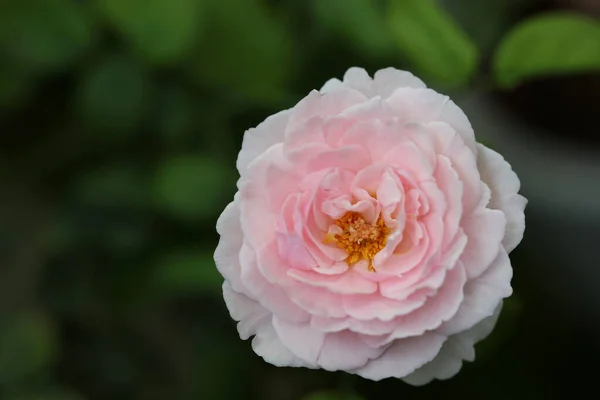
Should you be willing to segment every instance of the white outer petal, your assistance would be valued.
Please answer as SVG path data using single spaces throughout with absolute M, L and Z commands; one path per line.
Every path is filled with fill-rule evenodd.
M 217 220 L 216 229 L 220 236 L 219 242 L 214 254 L 214 258 L 217 269 L 234 290 L 241 293 L 249 294 L 240 279 L 241 273 L 241 269 L 239 261 L 239 256 L 243 241 L 240 218 L 239 195 L 239 191 L 235 196 L 234 201 L 228 204 Z
M 464 299 L 458 311 L 453 318 L 443 324 L 436 330 L 438 333 L 450 336 L 464 331 L 474 326 L 486 318 L 492 316 L 503 299 L 509 297 L 512 293 L 511 281 L 513 273 L 510 260 L 505 250 L 501 249 L 496 258 L 489 267 L 482 275 L 467 283 L 464 289 Z
M 518 193 L 520 189 L 520 180 L 507 161 L 498 153 L 478 143 L 478 155 L 477 164 L 481 175 L 481 179 L 488 185 L 491 191 L 491 198 L 488 207 L 502 211 L 506 214 L 507 224 L 503 244 L 508 254 L 521 242 L 525 228 L 525 221 L 524 210 L 527 204 L 527 199 Z
M 231 316 L 234 320 L 239 321 L 238 326 L 238 331 L 242 339 L 245 340 L 253 336 L 252 344 L 253 350 L 267 362 L 280 367 L 288 366 L 295 367 L 313 367 L 294 355 L 290 350 L 285 347 L 279 338 L 273 326 L 271 313 L 255 301 L 243 295 L 232 290 L 228 282 L 224 282 L 223 287 L 223 295 Z
M 410 72 L 396 69 L 391 67 L 379 70 L 374 74 L 374 86 L 376 94 L 384 98 L 389 97 L 393 92 L 399 88 L 407 87 L 410 88 L 426 88 L 426 84 Z
M 426 84 L 410 72 L 396 69 L 391 67 L 382 69 L 375 72 L 372 79 L 364 69 L 356 67 L 352 67 L 347 70 L 342 81 L 336 78 L 328 80 L 319 92 L 326 93 L 345 85 L 346 86 L 358 90 L 366 96 L 370 98 L 376 97 L 387 98 L 397 89 L 406 87 L 413 88 L 426 88 Z
M 290 114 L 290 110 L 285 110 L 269 117 L 255 128 L 248 129 L 245 133 L 243 139 L 242 147 L 238 155 L 236 166 L 241 176 L 244 176 L 245 172 L 252 161 L 272 146 L 283 141 L 285 132 Z
M 474 345 L 481 340 L 488 336 L 492 331 L 500 314 L 502 303 L 496 309 L 493 315 L 483 320 L 479 323 L 468 330 L 458 334 L 450 336 L 434 359 L 409 375 L 401 378 L 406 382 L 412 385 L 417 386 L 425 385 L 435 379 L 443 380 L 451 378 L 459 372 L 462 366 L 462 361 L 474 361 L 475 357 Z
M 364 378 L 376 381 L 392 377 L 401 378 L 406 376 L 435 358 L 439 353 L 447 337 L 431 332 L 422 335 L 404 339 L 400 339 L 393 342 L 380 357 L 369 361 L 365 366 L 350 372 L 360 375 Z

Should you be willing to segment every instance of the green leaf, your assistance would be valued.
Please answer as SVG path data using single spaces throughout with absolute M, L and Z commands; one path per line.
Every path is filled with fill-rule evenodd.
M 79 100 L 83 118 L 93 130 L 112 134 L 104 137 L 112 139 L 116 137 L 122 137 L 124 133 L 135 132 L 139 127 L 143 119 L 148 106 L 148 101 L 152 91 L 148 78 L 143 70 L 137 65 L 126 58 L 114 56 L 105 60 L 88 72 L 80 88 Z
M 464 30 L 477 46 L 483 54 L 487 55 L 492 51 L 503 34 L 510 26 L 514 17 L 524 9 L 523 8 L 535 0 L 488 0 L 484 1 L 478 0 L 438 0 L 438 2 L 443 8 L 447 10 L 454 19 Z M 481 18 L 482 14 L 485 18 Z
M 164 161 L 157 171 L 154 180 L 153 189 L 156 205 L 164 211 L 177 218 L 194 220 L 213 218 L 220 213 L 226 202 L 227 198 L 233 194 L 235 179 L 229 167 L 213 159 L 203 156 L 184 156 L 172 157 Z
M 223 280 L 215 265 L 212 253 L 200 252 L 196 250 L 179 250 L 164 256 L 156 262 L 150 281 L 153 289 L 159 293 L 174 294 L 197 293 L 220 293 Z
M 317 23 L 321 25 L 326 29 L 348 40 L 360 51 L 366 54 L 377 57 L 387 56 L 394 51 L 394 45 L 386 25 L 383 13 L 372 0 L 347 0 L 342 2 L 338 0 L 313 0 L 312 3 L 314 15 Z
M 136 51 L 148 61 L 158 64 L 167 64 L 177 62 L 187 55 L 192 49 L 199 34 L 203 23 L 203 11 L 204 1 L 194 0 L 95 0 L 99 8 L 104 14 L 108 20 L 124 37 Z
M 0 386 L 12 384 L 18 381 L 25 380 L 45 367 L 49 366 L 54 359 L 57 352 L 57 338 L 53 324 L 45 316 L 34 313 L 27 313 L 0 320 Z
M 278 101 L 287 96 L 285 87 L 290 75 L 291 64 L 291 52 L 294 46 L 284 24 L 270 14 L 262 0 L 213 0 L 212 5 L 210 23 L 203 41 L 197 52 L 198 56 L 192 66 L 192 75 L 201 84 L 255 100 L 270 101 Z
M 0 55 L 16 68 L 33 73 L 51 73 L 65 67 L 83 54 L 94 41 L 94 28 L 91 21 L 77 2 L 61 0 L 31 0 L 26 2 L 19 0 L 10 0 L 0 5 Z
M 503 87 L 512 87 L 529 78 L 600 70 L 600 23 L 590 18 L 575 14 L 556 12 L 543 15 L 527 20 L 516 26 L 504 39 L 498 48 L 494 58 L 494 73 L 496 82 Z
M 458 26 L 437 4 L 435 0 L 390 0 L 388 15 L 388 22 L 397 46 L 415 69 L 417 74 L 449 87 L 456 87 L 466 84 L 472 77 L 476 70 L 478 62 L 478 52 L 476 47 L 463 31 Z
M 348 394 L 331 391 L 325 391 L 313 393 L 303 398 L 302 400 L 362 400 L 362 398 L 355 394 Z

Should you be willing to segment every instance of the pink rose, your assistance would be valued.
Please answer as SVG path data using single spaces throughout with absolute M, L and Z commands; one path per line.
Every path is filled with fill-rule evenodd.
M 343 370 L 375 381 L 394 376 L 417 386 L 435 379 L 447 379 L 458 372 L 464 360 L 474 360 L 474 344 L 491 333 L 504 299 L 511 295 L 512 270 L 508 254 L 523 239 L 525 198 L 518 194 L 521 182 L 502 156 L 475 141 L 473 129 L 464 113 L 447 97 L 433 91 L 411 73 L 390 68 L 378 71 L 371 79 L 363 69 L 350 68 L 342 81 L 333 78 L 319 91 L 313 91 L 293 108 L 269 117 L 257 127 L 246 132 L 237 162 L 240 178 L 235 198 L 224 210 L 216 225 L 221 238 L 215 253 L 216 265 L 225 279 L 223 290 L 225 301 L 242 339 L 252 338 L 253 351 L 274 365 Z

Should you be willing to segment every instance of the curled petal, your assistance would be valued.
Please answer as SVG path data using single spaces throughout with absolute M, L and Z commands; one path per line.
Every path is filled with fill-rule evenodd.
M 313 271 L 291 270 L 287 272 L 290 276 L 298 281 L 312 286 L 325 288 L 333 293 L 344 294 L 371 294 L 376 292 L 378 288 L 376 283 L 363 279 L 362 276 L 355 271 L 346 267 L 346 272 L 341 274 L 331 275 L 326 275 Z
M 377 381 L 391 377 L 402 378 L 412 373 L 435 358 L 438 354 L 447 337 L 431 332 L 423 335 L 405 339 L 398 340 L 392 343 L 380 357 L 369 361 L 365 366 L 350 372 L 372 380 Z
M 498 254 L 502 246 L 501 243 L 503 237 L 506 224 L 506 217 L 502 212 L 497 210 L 483 209 L 466 218 L 463 223 L 463 229 L 468 238 L 468 242 L 462 255 L 461 260 L 465 266 L 469 279 L 473 279 L 480 275 L 487 269 Z
M 394 68 L 386 68 L 377 71 L 374 75 L 374 82 L 375 92 L 380 96 L 384 98 L 388 97 L 398 89 L 407 87 L 410 88 L 425 88 L 426 86 L 424 82 L 409 72 L 405 71 L 401 71 Z
M 325 333 L 312 329 L 309 324 L 303 323 L 295 323 L 287 321 L 277 316 L 273 316 L 273 325 L 281 343 L 296 356 L 305 362 L 311 365 L 316 365 L 318 357 L 322 349 L 325 338 Z
M 217 247 L 214 254 L 215 263 L 218 270 L 232 287 L 236 291 L 240 293 L 247 293 L 245 286 L 240 277 L 241 269 L 239 262 L 239 255 L 243 242 L 243 237 L 241 229 L 239 203 L 239 195 L 236 195 L 236 200 L 227 205 L 217 222 L 217 231 L 221 236 Z
M 281 286 L 270 283 L 261 272 L 257 264 L 256 256 L 253 250 L 247 245 L 243 245 L 240 254 L 241 278 L 245 285 L 249 294 L 255 299 L 264 307 L 274 314 L 284 315 L 287 318 L 293 321 L 306 321 L 310 320 L 310 314 L 303 310 L 292 302 L 286 294 Z
M 279 339 L 273 327 L 271 313 L 256 302 L 247 297 L 232 290 L 229 284 L 226 281 L 223 285 L 223 291 L 224 299 L 233 319 L 240 322 L 238 324 L 238 330 L 242 339 L 245 340 L 254 335 L 252 343 L 253 350 L 266 361 L 277 366 L 284 366 L 305 367 L 314 368 L 314 366 L 307 363 L 294 355 L 291 351 L 287 349 Z
M 456 313 L 459 308 L 464 296 L 463 289 L 466 279 L 464 269 L 459 266 L 447 273 L 447 278 L 441 289 L 433 296 L 426 301 L 423 306 L 399 320 L 395 329 L 389 335 L 371 341 L 372 344 L 384 345 L 393 341 L 413 336 L 421 335 L 428 331 L 436 330 L 443 322 L 452 318 Z
M 471 149 L 465 146 L 464 139 L 449 125 L 445 123 L 435 122 L 426 125 L 431 133 L 437 153 L 446 157 L 450 161 L 453 170 L 457 173 L 463 188 L 462 192 L 463 212 L 467 215 L 471 213 L 481 204 L 484 206 L 488 203 L 483 202 L 484 190 L 477 167 L 476 154 L 473 153 Z
M 512 271 L 510 260 L 505 250 L 501 250 L 491 266 L 482 275 L 466 284 L 464 294 L 464 300 L 455 316 L 439 328 L 438 332 L 448 335 L 453 335 L 470 328 L 493 314 L 503 299 L 509 297 L 512 293 L 511 283 Z
M 361 339 L 360 335 L 350 331 L 341 331 L 327 334 L 317 361 L 320 367 L 326 370 L 333 371 L 342 370 L 346 371 L 361 367 L 371 360 L 380 356 L 385 351 L 385 347 L 373 348 L 365 344 Z M 347 350 L 352 348 L 352 352 Z
M 241 152 L 239 153 L 236 165 L 239 172 L 243 177 L 248 167 L 251 162 L 267 150 L 267 149 L 275 144 L 282 142 L 288 122 L 290 110 L 285 110 L 269 117 L 255 128 L 249 129 L 244 135 Z
M 325 117 L 338 114 L 352 105 L 363 103 L 367 98 L 363 94 L 356 90 L 345 86 L 332 87 L 325 93 L 321 93 L 313 90 L 292 109 L 289 118 L 287 130 L 295 130 L 314 117 Z
M 309 162 L 307 167 L 309 171 L 316 171 L 333 168 L 340 168 L 355 172 L 356 172 L 367 166 L 370 162 L 370 157 L 363 147 L 357 146 L 348 146 L 330 150 L 324 151 L 314 155 Z
M 418 369 L 413 373 L 401 379 L 414 386 L 420 386 L 429 383 L 434 379 L 438 379 L 442 380 L 451 378 L 459 372 L 462 366 L 462 361 L 474 361 L 475 357 L 474 345 L 489 335 L 493 329 L 500 314 L 502 305 L 500 304 L 496 309 L 493 315 L 485 319 L 470 329 L 461 333 L 451 336 L 444 344 L 436 357 L 430 362 Z
M 475 155 L 477 150 L 472 126 L 462 110 L 447 96 L 442 95 L 431 89 L 423 88 L 400 88 L 391 94 L 387 101 L 390 106 L 401 119 L 407 122 L 413 122 L 424 123 L 434 121 L 439 121 L 447 123 L 455 129 L 462 137 L 466 145 Z
M 343 83 L 347 86 L 359 91 L 368 97 L 372 97 L 374 93 L 373 80 L 366 71 L 365 69 L 357 67 L 350 67 L 344 75 L 343 79 Z
M 518 194 L 520 187 L 520 182 L 516 174 L 500 154 L 478 143 L 479 155 L 477 163 L 481 174 L 482 180 L 488 185 L 491 190 L 491 198 L 488 207 L 503 211 L 507 220 L 505 235 L 502 242 L 507 252 L 509 253 L 521 242 L 525 228 L 525 221 L 524 210 L 527 204 L 527 200 L 522 195 Z

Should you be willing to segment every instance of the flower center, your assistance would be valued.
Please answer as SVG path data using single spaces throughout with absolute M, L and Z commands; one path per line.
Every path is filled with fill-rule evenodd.
M 339 247 L 345 250 L 348 254 L 346 261 L 350 267 L 357 262 L 364 259 L 369 261 L 369 270 L 375 272 L 372 261 L 376 254 L 385 247 L 387 236 L 389 229 L 380 216 L 375 224 L 368 224 L 360 214 L 353 212 L 348 212 L 341 218 L 335 221 L 336 225 L 344 231 L 340 234 L 336 234 L 331 237 L 326 238 L 326 242 L 331 242 L 336 241 Z

